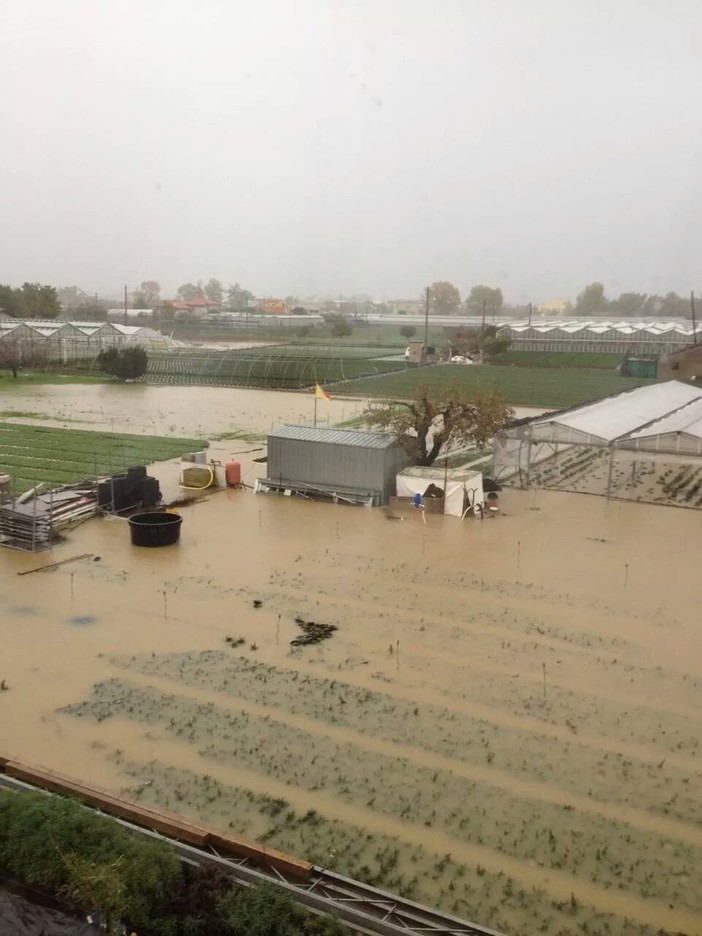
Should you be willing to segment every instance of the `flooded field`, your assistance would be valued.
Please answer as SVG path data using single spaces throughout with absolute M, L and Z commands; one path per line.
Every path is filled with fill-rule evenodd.
M 20 421 L 29 417 L 33 423 L 52 425 L 70 425 L 75 422 L 87 423 L 85 427 L 122 432 L 139 432 L 160 434 L 166 431 L 179 435 L 201 434 L 206 439 L 236 428 L 254 431 L 263 437 L 271 428 L 284 423 L 311 424 L 314 417 L 314 394 L 289 391 L 267 391 L 233 388 L 152 386 L 145 384 L 99 384 L 95 385 L 43 385 L 14 389 L 1 398 L 3 418 L 12 419 L 12 411 L 17 412 Z M 334 396 L 329 402 L 320 401 L 317 408 L 318 426 L 335 425 L 361 415 L 370 398 L 357 396 L 346 398 Z M 516 407 L 516 416 L 543 413 L 543 409 Z
M 144 384 L 100 384 L 95 386 L 77 385 L 62 386 L 48 385 L 14 389 L 3 397 L 2 408 L 5 418 L 10 418 L 11 409 L 23 414 L 32 413 L 32 422 L 60 425 L 78 421 L 91 428 L 124 432 L 200 434 L 205 438 L 236 428 L 253 430 L 261 434 L 282 423 L 311 423 L 314 416 L 314 394 L 206 387 L 161 387 Z M 323 426 L 353 418 L 365 409 L 366 400 L 337 400 L 318 405 L 318 425 Z M 189 427 L 188 433 L 182 432 L 185 426 Z
M 702 524 L 699 513 L 557 492 L 504 492 L 499 517 L 481 522 L 429 515 L 426 522 L 389 522 L 384 513 L 225 490 L 184 509 L 181 545 L 156 551 L 133 548 L 124 520 L 94 520 L 78 529 L 49 558 L 0 553 L 0 676 L 9 688 L 0 694 L 0 751 L 90 780 L 109 789 L 226 827 L 513 935 L 702 933 L 702 829 L 701 784 L 702 637 L 697 550 Z M 83 419 L 116 430 L 222 434 L 236 426 L 263 435 L 272 423 L 312 418 L 312 398 L 255 391 L 96 386 L 38 388 L 11 402 L 21 409 Z M 238 451 L 248 479 L 265 472 L 243 440 L 219 440 L 212 449 L 219 458 Z M 314 646 L 291 647 L 303 620 L 337 625 L 332 637 Z M 335 400 L 324 407 L 333 422 L 352 417 L 360 402 Z M 97 557 L 20 577 L 15 573 L 83 553 Z M 166 465 L 161 476 L 172 485 L 175 466 Z

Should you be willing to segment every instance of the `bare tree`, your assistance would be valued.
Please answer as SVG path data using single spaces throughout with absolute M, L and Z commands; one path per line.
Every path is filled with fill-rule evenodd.
M 497 390 L 484 391 L 468 399 L 457 387 L 433 390 L 425 385 L 419 385 L 414 401 L 394 401 L 378 408 L 369 407 L 364 414 L 367 423 L 392 433 L 416 465 L 427 466 L 432 465 L 445 445 L 455 446 L 484 445 L 513 417 L 514 413 Z

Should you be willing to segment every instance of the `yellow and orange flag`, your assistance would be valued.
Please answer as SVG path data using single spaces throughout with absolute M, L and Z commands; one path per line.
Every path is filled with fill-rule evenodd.
M 322 399 L 327 401 L 331 401 L 331 395 L 318 383 L 316 383 L 315 392 L 315 397 L 318 399 Z

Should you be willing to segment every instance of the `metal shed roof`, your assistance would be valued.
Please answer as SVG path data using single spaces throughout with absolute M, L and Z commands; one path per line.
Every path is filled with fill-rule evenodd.
M 386 433 L 379 433 L 367 431 L 318 428 L 306 426 L 287 425 L 278 428 L 268 433 L 269 438 L 280 438 L 311 442 L 332 444 L 360 448 L 383 449 L 388 448 L 396 444 L 395 437 Z

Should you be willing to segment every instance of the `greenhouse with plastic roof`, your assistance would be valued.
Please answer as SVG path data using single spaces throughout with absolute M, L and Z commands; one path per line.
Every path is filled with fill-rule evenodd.
M 584 405 L 522 421 L 497 435 L 493 452 L 495 477 L 504 483 L 524 488 L 551 488 L 655 503 L 702 508 L 702 388 L 676 380 L 633 389 Z
M 520 321 L 500 326 L 499 335 L 511 338 L 511 349 L 527 351 L 610 353 L 668 354 L 695 343 L 697 330 L 694 322 L 682 320 L 640 320 L 567 319 L 555 321 Z
M 184 343 L 164 335 L 150 327 L 105 322 L 17 319 L 8 317 L 0 318 L 0 351 L 11 349 L 20 360 L 69 362 L 97 358 L 100 352 L 112 347 L 120 348 L 138 345 L 148 351 L 168 351 L 184 347 Z

